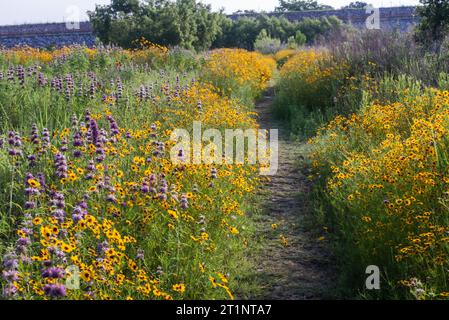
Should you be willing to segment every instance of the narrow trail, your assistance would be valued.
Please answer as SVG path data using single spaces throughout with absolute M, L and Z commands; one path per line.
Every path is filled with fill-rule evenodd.
M 325 241 L 318 240 L 324 234 L 311 223 L 311 210 L 309 196 L 311 186 L 306 177 L 301 171 L 298 162 L 302 157 L 299 143 L 290 140 L 288 131 L 282 128 L 286 126 L 276 121 L 271 110 L 273 97 L 268 95 L 256 105 L 256 111 L 259 115 L 259 123 L 263 129 L 279 129 L 279 168 L 278 173 L 270 178 L 263 196 L 264 200 L 263 211 L 259 223 L 259 235 L 263 240 L 263 248 L 257 260 L 258 269 L 257 274 L 262 287 L 262 295 L 256 298 L 279 300 L 314 300 L 330 298 L 335 277 L 331 255 Z M 284 246 L 280 238 L 282 234 L 287 240 L 289 244 Z M 277 224 L 277 229 L 272 229 L 272 224 Z

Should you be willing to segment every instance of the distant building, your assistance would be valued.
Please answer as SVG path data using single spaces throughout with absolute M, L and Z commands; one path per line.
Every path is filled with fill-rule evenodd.
M 91 25 L 89 22 L 80 22 L 79 29 L 75 29 L 65 23 L 28 24 L 9 26 L 0 26 L 0 46 L 11 47 L 18 45 L 28 45 L 34 47 L 40 47 L 61 46 L 75 44 L 83 44 L 89 46 L 93 46 L 96 38 Z M 367 20 L 372 15 L 377 13 L 363 9 L 342 9 L 338 10 L 308 11 L 304 12 L 267 13 L 268 16 L 283 16 L 292 21 L 299 21 L 306 18 L 318 18 L 323 17 L 336 16 L 344 22 L 352 25 L 357 28 L 362 29 L 366 28 Z M 396 29 L 402 32 L 406 32 L 419 22 L 419 18 L 416 14 L 416 7 L 392 7 L 390 8 L 380 8 L 378 17 L 379 27 L 383 30 L 392 30 Z M 257 13 L 251 13 L 247 14 L 234 14 L 229 16 L 232 20 L 247 16 L 251 17 L 257 15 Z

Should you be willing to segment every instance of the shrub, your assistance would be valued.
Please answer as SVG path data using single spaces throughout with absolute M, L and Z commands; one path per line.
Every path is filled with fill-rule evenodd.
M 279 51 L 281 47 L 281 43 L 280 39 L 271 38 L 268 34 L 264 28 L 256 39 L 254 45 L 254 49 L 259 52 L 263 54 L 273 54 Z

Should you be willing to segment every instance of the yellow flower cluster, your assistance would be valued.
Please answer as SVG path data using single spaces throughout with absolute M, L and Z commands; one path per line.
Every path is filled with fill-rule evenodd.
M 280 50 L 274 55 L 274 59 L 277 61 L 279 61 L 290 58 L 297 54 L 298 52 L 297 50 L 293 49 L 283 49 L 285 50 Z
M 269 83 L 276 68 L 276 63 L 274 59 L 256 52 L 251 52 L 241 49 L 220 49 L 211 52 L 208 56 L 205 67 L 206 73 L 206 79 L 212 81 L 213 84 L 220 87 L 225 90 L 228 94 L 242 86 L 248 86 L 256 95 L 268 87 Z
M 289 59 L 294 56 L 298 53 L 298 51 L 294 49 L 284 49 L 279 51 L 274 55 L 274 59 L 279 63 L 280 62 L 285 62 Z
M 324 51 L 310 50 L 303 50 L 305 51 L 300 51 L 288 60 L 281 69 L 280 73 L 283 78 L 301 78 L 307 85 L 312 85 L 324 79 L 331 78 L 339 75 L 339 71 L 343 69 L 345 66 L 325 65 L 321 64 L 328 57 L 328 53 Z
M 185 128 L 192 127 L 193 121 L 201 121 L 202 125 L 214 128 L 258 128 L 255 112 L 249 111 L 236 100 L 221 96 L 218 89 L 209 84 L 194 83 L 194 84 L 177 96 L 168 98 L 173 106 L 164 112 L 163 119 L 171 119 L 172 127 Z M 155 108 L 166 101 L 163 98 L 153 102 Z M 185 106 L 196 106 L 192 110 Z
M 132 50 L 123 50 L 123 52 L 128 58 L 137 63 L 143 64 L 141 63 L 151 62 L 152 59 L 164 59 L 169 55 L 169 50 L 167 47 L 152 43 L 144 38 L 142 38 L 134 42 L 138 47 L 138 49 Z
M 34 48 L 24 46 L 26 47 L 18 47 L 2 51 L 6 59 L 12 63 L 17 64 L 27 65 L 33 63 L 47 63 L 51 62 L 55 59 L 69 54 L 73 51 L 73 47 L 63 47 L 63 48 L 50 51 L 42 49 Z
M 435 293 L 447 291 L 446 271 L 449 265 L 449 226 L 447 222 L 449 197 L 449 92 L 426 88 L 418 97 L 405 89 L 400 94 L 399 102 L 387 104 L 374 103 L 365 107 L 358 113 L 347 117 L 339 116 L 319 131 L 317 136 L 310 140 L 312 161 L 315 168 L 328 174 L 327 191 L 336 207 L 340 210 L 337 219 L 344 233 L 350 236 L 365 261 L 389 261 L 397 273 L 389 272 L 390 280 L 405 280 L 416 277 L 426 281 L 427 286 Z

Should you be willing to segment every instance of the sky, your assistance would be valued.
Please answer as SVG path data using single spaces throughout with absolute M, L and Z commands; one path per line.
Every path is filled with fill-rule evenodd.
M 94 9 L 96 4 L 109 4 L 111 0 L 11 0 L 0 0 L 0 25 L 6 25 L 26 23 L 54 22 L 73 21 L 78 21 L 72 17 L 79 17 L 80 21 L 87 20 L 86 11 Z M 225 7 L 225 13 L 230 13 L 240 10 L 272 11 L 278 5 L 278 0 L 202 0 L 203 3 L 211 4 L 214 10 L 218 10 Z M 407 5 L 415 5 L 419 3 L 419 0 L 364 0 L 376 7 L 383 7 Z M 320 3 L 327 4 L 337 8 L 348 4 L 352 0 L 319 0 Z

